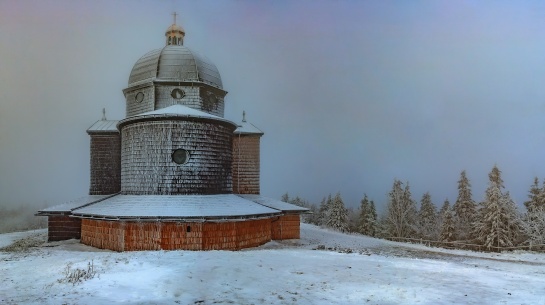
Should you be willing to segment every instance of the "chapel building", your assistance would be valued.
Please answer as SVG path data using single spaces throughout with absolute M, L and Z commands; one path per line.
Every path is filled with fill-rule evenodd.
M 55 241 L 76 238 L 86 245 L 118 251 L 145 250 L 235 250 L 262 245 L 272 240 L 295 239 L 300 238 L 300 213 L 308 213 L 307 209 L 260 195 L 260 141 L 263 132 L 246 120 L 244 113 L 241 122 L 236 123 L 224 118 L 225 97 L 228 93 L 223 87 L 219 71 L 212 62 L 184 45 L 185 30 L 174 22 L 165 32 L 165 46 L 147 53 L 137 60 L 129 76 L 127 88 L 123 89 L 126 105 L 126 117 L 121 120 L 107 120 L 105 115 L 87 130 L 90 137 L 90 186 L 88 195 L 73 201 L 39 211 L 37 215 L 48 217 L 48 241 Z

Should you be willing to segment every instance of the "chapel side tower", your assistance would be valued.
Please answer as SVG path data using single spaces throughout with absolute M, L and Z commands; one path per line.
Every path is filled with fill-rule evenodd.
M 243 113 L 243 118 L 238 128 L 234 131 L 233 144 L 232 180 L 233 182 L 233 193 L 238 194 L 251 194 L 260 195 L 260 140 L 264 133 L 252 124 L 246 121 L 245 111 Z
M 126 118 L 143 113 L 158 110 L 175 105 L 182 105 L 220 117 L 224 117 L 224 99 L 227 91 L 223 90 L 221 78 L 218 69 L 211 61 L 184 46 L 185 30 L 175 22 L 165 31 L 165 47 L 148 52 L 138 60 L 131 71 L 127 88 L 123 90 L 126 101 Z
M 90 180 L 89 195 L 106 195 L 118 193 L 121 189 L 121 143 L 120 134 L 116 126 L 118 120 L 107 120 L 104 108 L 102 119 L 93 124 L 87 131 L 90 137 Z

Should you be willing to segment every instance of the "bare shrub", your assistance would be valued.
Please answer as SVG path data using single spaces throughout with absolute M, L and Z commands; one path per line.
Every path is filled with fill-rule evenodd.
M 59 283 L 71 283 L 73 286 L 84 281 L 94 278 L 96 274 L 96 270 L 94 268 L 94 262 L 92 261 L 87 263 L 87 269 L 76 268 L 72 268 L 72 263 L 68 263 L 65 268 L 63 272 L 64 278 L 58 280 Z

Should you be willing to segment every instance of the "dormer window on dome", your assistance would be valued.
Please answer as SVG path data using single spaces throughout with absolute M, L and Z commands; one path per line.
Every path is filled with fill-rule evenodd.
M 184 29 L 176 24 L 176 19 L 177 13 L 173 13 L 174 21 L 172 25 L 168 28 L 165 34 L 166 38 L 166 45 L 183 45 L 183 40 L 185 36 L 185 32 Z

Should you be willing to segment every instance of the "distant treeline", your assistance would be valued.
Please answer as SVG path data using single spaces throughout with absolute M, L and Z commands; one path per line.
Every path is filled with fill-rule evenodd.
M 482 202 L 473 201 L 470 182 L 465 171 L 461 172 L 458 184 L 458 195 L 453 205 L 446 199 L 439 209 L 433 202 L 429 192 L 424 193 L 419 204 L 412 196 L 408 182 L 404 183 L 396 179 L 388 196 L 386 212 L 381 215 L 377 215 L 374 202 L 365 195 L 358 210 L 345 208 L 341 195 L 325 197 L 318 206 L 298 197 L 290 198 L 287 193 L 282 196 L 283 201 L 309 208 L 313 214 L 303 215 L 303 221 L 309 223 L 332 228 L 344 232 L 356 232 L 370 236 L 395 240 L 416 240 L 427 241 L 431 244 L 452 247 L 459 245 L 471 246 L 475 249 L 494 251 L 505 249 L 545 249 L 545 182 L 539 186 L 539 179 L 535 178 L 533 185 L 529 188 L 528 200 L 524 203 L 526 210 L 522 212 L 518 210 L 509 193 L 505 189 L 499 168 L 495 165 L 489 174 L 489 183 Z
M 47 217 L 39 217 L 33 215 L 40 209 L 46 207 L 45 204 L 41 207 L 22 204 L 24 205 L 20 205 L 11 207 L 6 207 L 0 206 L 0 233 L 4 233 L 37 229 L 47 227 Z

